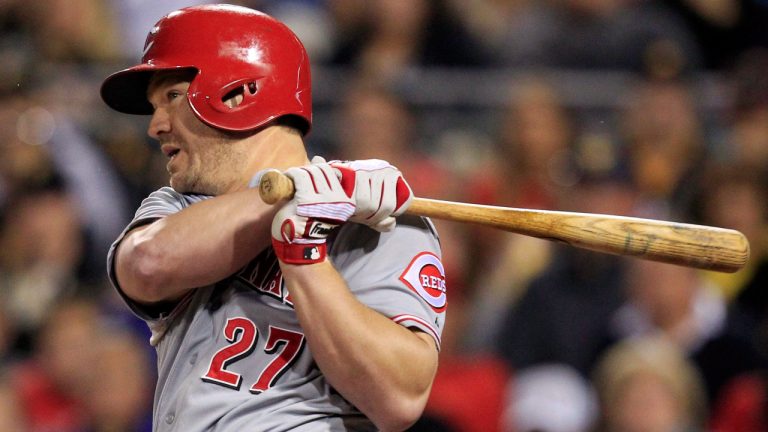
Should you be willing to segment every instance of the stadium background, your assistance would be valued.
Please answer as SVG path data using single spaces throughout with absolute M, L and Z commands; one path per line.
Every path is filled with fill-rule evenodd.
M 512 206 L 618 214 L 716 225 L 744 231 L 752 244 L 752 257 L 746 269 L 729 276 L 606 256 L 488 229 L 438 222 L 444 248 L 450 303 L 438 377 L 425 416 L 413 430 L 546 432 L 691 430 L 756 432 L 768 429 L 766 254 L 768 134 L 768 2 L 761 0 L 256 0 L 237 3 L 263 10 L 287 22 L 306 44 L 314 65 L 315 125 L 308 141 L 311 152 L 334 158 L 383 158 L 402 168 L 418 196 Z M 1 0 L 0 5 L 0 149 L 0 431 L 149 431 L 154 366 L 146 329 L 122 305 L 105 278 L 105 253 L 144 196 L 166 182 L 164 158 L 145 134 L 147 119 L 111 113 L 98 97 L 100 81 L 112 70 L 136 63 L 147 31 L 163 13 L 200 2 L 135 0 Z

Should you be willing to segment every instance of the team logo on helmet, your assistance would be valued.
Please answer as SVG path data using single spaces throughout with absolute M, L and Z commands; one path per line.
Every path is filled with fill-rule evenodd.
M 437 312 L 441 312 L 446 309 L 447 302 L 445 273 L 444 268 L 439 258 L 434 254 L 430 252 L 422 252 L 413 259 L 399 278 L 402 281 L 412 290 L 422 298 Z

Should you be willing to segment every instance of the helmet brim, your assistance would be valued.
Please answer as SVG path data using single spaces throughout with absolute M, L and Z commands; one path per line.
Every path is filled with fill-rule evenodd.
M 154 109 L 148 100 L 147 92 L 152 76 L 158 72 L 172 70 L 198 70 L 193 66 L 183 66 L 175 65 L 171 66 L 150 64 L 143 63 L 114 73 L 106 78 L 101 87 L 100 93 L 102 98 L 107 105 L 119 112 L 130 114 L 149 115 L 153 113 Z
M 136 66 L 116 72 L 106 78 L 102 84 L 100 91 L 101 97 L 107 105 L 116 111 L 129 114 L 148 115 L 153 113 L 153 108 L 147 98 L 147 91 L 152 75 L 160 69 L 151 65 L 145 64 L 141 64 Z

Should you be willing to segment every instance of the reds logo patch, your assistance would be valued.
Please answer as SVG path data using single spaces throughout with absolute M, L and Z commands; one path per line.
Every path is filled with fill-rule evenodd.
M 402 281 L 412 290 L 422 298 L 437 312 L 441 312 L 445 310 L 447 303 L 445 272 L 442 264 L 440 260 L 435 254 L 428 252 L 422 252 L 413 259 L 399 278 Z

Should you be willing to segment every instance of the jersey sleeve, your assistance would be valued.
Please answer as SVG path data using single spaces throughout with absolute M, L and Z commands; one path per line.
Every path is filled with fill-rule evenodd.
M 330 255 L 334 264 L 358 299 L 363 303 L 401 325 L 411 328 L 416 328 L 432 336 L 439 347 L 447 306 L 447 296 L 445 276 L 437 234 L 429 219 L 408 216 L 399 218 L 395 230 L 385 233 L 380 233 L 360 224 L 346 223 L 332 242 Z
M 126 296 L 120 287 L 116 277 L 114 266 L 116 249 L 125 236 L 132 230 L 177 212 L 195 203 L 211 197 L 200 195 L 184 195 L 169 187 L 164 187 L 152 193 L 142 201 L 132 220 L 112 244 L 107 255 L 107 273 L 110 281 L 133 312 L 142 319 L 151 320 L 158 318 L 159 313 L 158 309 L 163 309 L 162 305 L 158 308 L 153 308 L 138 304 Z

